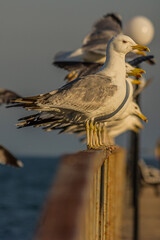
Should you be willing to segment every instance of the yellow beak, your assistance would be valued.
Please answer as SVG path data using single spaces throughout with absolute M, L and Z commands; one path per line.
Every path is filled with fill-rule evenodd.
M 146 73 L 143 69 L 137 68 L 135 68 L 129 72 L 128 75 L 130 76 L 134 76 L 138 78 L 141 78 L 142 77 L 141 73 Z
M 143 45 L 138 44 L 133 46 L 132 47 L 133 51 L 135 49 L 142 51 L 146 51 L 150 52 L 150 49 L 147 47 Z
M 142 113 L 138 112 L 137 113 L 137 114 L 143 121 L 148 122 L 147 117 L 145 117 Z
M 132 80 L 131 83 L 134 84 L 140 85 L 141 83 L 141 81 L 139 80 Z

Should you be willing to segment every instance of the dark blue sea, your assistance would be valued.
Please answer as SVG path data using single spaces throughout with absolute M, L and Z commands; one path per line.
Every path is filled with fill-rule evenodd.
M 59 165 L 59 158 L 53 158 L 32 157 L 26 158 L 18 158 L 23 161 L 25 167 L 18 169 L 12 167 L 0 165 L 0 240 L 28 240 L 32 239 L 36 226 L 38 218 L 43 208 L 43 204 L 55 175 L 55 173 Z
M 50 187 L 54 179 L 56 171 L 59 166 L 59 158 L 54 158 L 30 157 L 26 158 L 18 158 L 23 161 L 24 167 L 20 169 L 0 165 L 0 240 L 28 240 L 32 239 L 37 225 L 38 219 L 43 208 L 43 205 Z M 147 165 L 152 166 L 158 168 L 158 162 L 155 160 L 150 158 L 146 158 L 145 161 Z

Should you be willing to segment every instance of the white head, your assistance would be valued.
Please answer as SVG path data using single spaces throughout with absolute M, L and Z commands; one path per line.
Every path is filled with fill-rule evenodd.
M 116 36 L 111 39 L 108 45 L 107 49 L 111 49 L 117 52 L 118 53 L 124 54 L 124 55 L 131 51 L 134 51 L 132 50 L 136 49 L 144 51 L 148 51 L 150 50 L 146 47 L 145 46 L 136 44 L 130 37 L 122 34 L 120 34 Z
M 136 103 L 132 101 L 131 103 L 130 101 L 129 108 L 129 113 L 137 116 L 143 120 L 143 121 L 147 122 L 148 120 L 147 119 L 142 113 L 139 107 Z

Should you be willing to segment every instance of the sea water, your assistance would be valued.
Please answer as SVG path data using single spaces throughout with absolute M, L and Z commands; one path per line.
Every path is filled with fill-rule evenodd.
M 18 159 L 20 159 L 24 162 L 24 167 L 20 169 L 12 168 L 14 167 L 4 166 L 0 165 L 0 240 L 28 240 L 32 239 L 36 228 L 39 217 L 43 209 L 43 205 L 47 196 L 47 194 L 54 179 L 57 170 L 59 166 L 59 158 L 54 158 L 30 157 L 26 158 L 23 157 Z M 155 159 L 151 158 L 144 158 L 146 165 L 158 168 L 158 163 Z
M 54 178 L 57 169 L 59 165 L 59 158 L 25 157 L 20 158 L 24 162 L 24 167 L 18 169 L 8 166 L 0 165 L 0 240 L 27 240 L 32 239 L 34 234 L 39 217 L 43 208 L 43 205 L 51 184 Z

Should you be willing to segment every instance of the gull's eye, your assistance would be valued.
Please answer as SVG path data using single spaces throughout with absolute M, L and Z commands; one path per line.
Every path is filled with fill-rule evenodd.
M 124 43 L 127 43 L 127 41 L 125 40 L 121 41 Z

